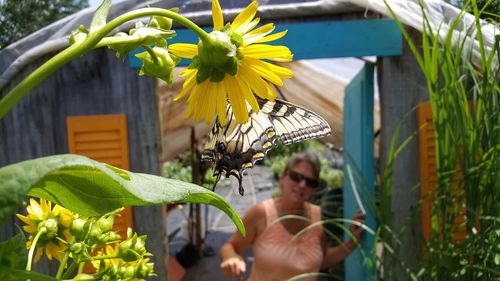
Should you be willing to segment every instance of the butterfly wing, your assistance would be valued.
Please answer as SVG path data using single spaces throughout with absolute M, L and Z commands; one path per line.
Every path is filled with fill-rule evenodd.
M 239 192 L 242 196 L 244 192 L 242 185 L 242 172 L 246 169 L 253 167 L 256 161 L 264 159 L 268 151 L 275 146 L 276 138 L 284 144 L 289 144 L 312 138 L 317 138 L 329 135 L 331 130 L 327 122 L 317 114 L 304 108 L 282 100 L 268 101 L 257 97 L 261 111 L 255 114 L 249 107 L 249 121 L 244 124 L 237 124 L 230 106 L 228 106 L 226 113 L 228 122 L 223 127 L 217 119 L 209 136 L 209 140 L 202 155 L 202 160 L 215 162 L 214 173 L 217 185 L 223 171 L 227 176 L 232 175 L 239 180 Z
M 318 138 L 327 136 L 331 133 L 331 129 L 327 122 L 319 115 L 309 110 L 297 105 L 281 100 L 271 101 L 262 99 L 258 99 L 259 104 L 262 112 L 268 116 L 274 127 L 279 141 L 286 145 L 306 140 L 307 139 Z
M 265 114 L 259 113 L 257 114 L 249 108 L 249 121 L 244 124 L 237 124 L 230 106 L 226 111 L 228 123 L 222 126 L 217 118 L 209 137 L 209 140 L 202 155 L 202 160 L 215 162 L 214 173 L 217 183 L 220 178 L 223 171 L 225 172 L 226 176 L 233 175 L 239 180 L 239 192 L 242 196 L 244 192 L 242 185 L 242 172 L 246 169 L 253 167 L 256 162 L 264 158 L 267 153 L 275 144 L 276 136 L 273 125 Z

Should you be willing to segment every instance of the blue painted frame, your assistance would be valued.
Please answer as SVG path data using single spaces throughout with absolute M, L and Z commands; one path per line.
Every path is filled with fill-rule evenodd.
M 364 208 L 366 212 L 365 217 L 366 225 L 374 230 L 376 226 L 374 217 L 375 205 L 374 128 L 374 74 L 375 64 L 366 62 L 365 65 L 351 82 L 345 87 L 343 118 L 343 133 L 344 163 L 343 167 L 344 179 L 343 197 L 344 201 L 344 218 L 351 218 L 356 211 Z M 373 264 L 369 267 L 363 262 L 364 258 L 361 252 L 367 257 L 371 257 L 375 249 L 375 241 L 373 235 L 369 235 L 365 232 L 361 244 L 361 248 L 353 252 L 345 261 L 345 280 L 371 280 L 375 269 Z M 361 200 L 363 207 L 359 207 L 352 188 L 356 188 Z M 352 176 L 352 184 L 349 175 L 348 166 Z M 350 239 L 346 233 L 344 239 Z
M 350 57 L 375 56 L 398 56 L 402 54 L 402 34 L 394 21 L 387 19 L 379 19 L 375 20 L 324 21 L 293 23 L 276 23 L 276 31 L 288 30 L 287 35 L 279 40 L 271 42 L 274 45 L 283 45 L 288 46 L 294 55 L 294 60 L 321 58 Z M 183 29 L 176 29 L 177 36 L 169 40 L 169 44 L 178 42 L 189 43 L 197 43 L 197 38 L 191 30 Z M 129 67 L 135 69 L 141 68 L 142 63 L 134 55 L 145 50 L 140 48 L 135 51 L 130 53 L 128 59 Z M 188 61 L 183 60 L 180 65 L 187 65 Z

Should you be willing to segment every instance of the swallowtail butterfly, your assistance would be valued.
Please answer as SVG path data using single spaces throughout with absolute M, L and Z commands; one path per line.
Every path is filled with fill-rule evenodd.
M 304 108 L 282 100 L 269 101 L 256 97 L 260 108 L 260 113 L 254 113 L 249 106 L 249 121 L 244 124 L 236 124 L 230 104 L 226 110 L 227 122 L 223 127 L 217 118 L 202 156 L 202 161 L 214 161 L 214 175 L 217 179 L 214 188 L 224 171 L 226 177 L 232 175 L 238 179 L 240 196 L 244 194 L 244 189 L 242 185 L 242 173 L 245 169 L 252 168 L 257 161 L 264 159 L 268 151 L 276 145 L 276 139 L 285 145 L 313 138 L 325 137 L 331 133 L 330 127 L 324 119 L 315 113 Z

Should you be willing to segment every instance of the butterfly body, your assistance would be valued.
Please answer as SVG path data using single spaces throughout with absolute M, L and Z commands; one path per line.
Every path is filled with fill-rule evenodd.
M 215 162 L 214 173 L 216 185 L 224 171 L 226 177 L 232 175 L 238 179 L 239 185 L 239 193 L 243 196 L 242 175 L 243 171 L 254 166 L 257 161 L 264 159 L 268 151 L 276 146 L 277 139 L 284 144 L 289 144 L 305 140 L 305 139 L 322 137 L 330 134 L 331 130 L 325 120 L 313 112 L 296 105 L 280 100 L 270 101 L 258 98 L 260 110 L 257 114 L 249 108 L 249 121 L 244 124 L 236 124 L 230 105 L 226 111 L 227 123 L 221 126 L 218 117 L 209 136 L 209 140 L 202 155 L 202 160 Z

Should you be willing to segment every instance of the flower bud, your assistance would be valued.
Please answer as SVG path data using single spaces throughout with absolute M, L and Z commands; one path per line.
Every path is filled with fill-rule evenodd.
M 70 226 L 70 231 L 73 236 L 78 240 L 81 241 L 85 238 L 86 230 L 86 226 L 85 226 L 87 221 L 80 218 L 75 218 L 72 222 Z
M 142 53 L 136 54 L 136 57 L 143 61 L 143 65 L 140 70 L 139 75 L 143 76 L 144 75 L 155 77 L 157 77 L 165 81 L 169 85 L 171 85 L 173 80 L 173 70 L 175 66 L 180 60 L 177 56 L 169 54 L 168 49 L 159 47 L 153 47 L 152 50 L 152 54 L 146 51 Z
M 99 218 L 96 223 L 96 225 L 103 233 L 111 231 L 113 226 L 114 220 L 114 215 L 109 215 L 111 216 L 103 217 Z
M 152 263 L 145 263 L 145 261 L 143 260 L 137 265 L 135 275 L 136 278 L 140 278 L 143 279 L 149 276 L 154 274 L 154 264 Z
M 58 224 L 57 219 L 53 218 L 49 218 L 44 220 L 39 223 L 38 228 L 39 231 L 43 229 L 45 229 L 46 230 L 45 235 L 46 238 L 50 239 L 56 237 L 58 233 Z
M 69 250 L 72 254 L 76 255 L 80 253 L 83 250 L 84 246 L 81 242 L 75 242 L 77 243 L 73 243 L 69 246 Z

